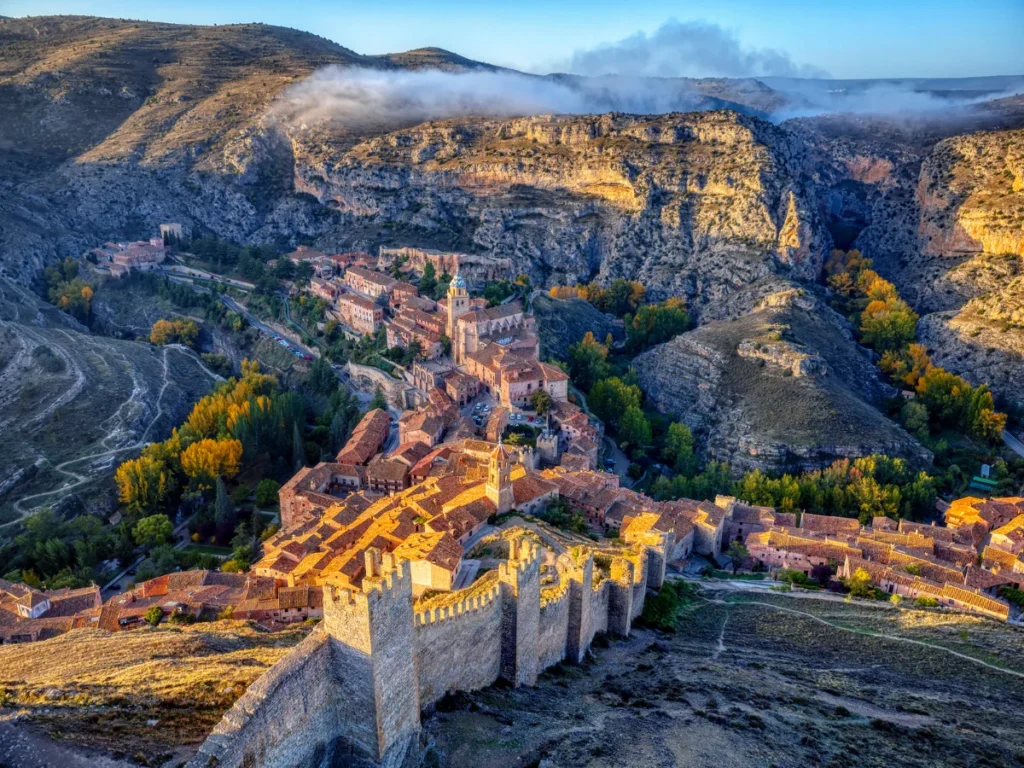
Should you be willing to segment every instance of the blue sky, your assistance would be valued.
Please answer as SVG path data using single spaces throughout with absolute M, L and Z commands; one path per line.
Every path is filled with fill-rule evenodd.
M 446 48 L 472 58 L 531 71 L 547 70 L 565 62 L 576 52 L 641 33 L 650 34 L 669 19 L 715 23 L 735 35 L 743 49 L 773 49 L 787 54 L 795 64 L 818 68 L 840 78 L 883 77 L 943 77 L 1024 74 L 1024 0 L 862 0 L 853 3 L 834 0 L 731 0 L 679 2 L 656 0 L 525 1 L 500 3 L 456 0 L 355 2 L 318 0 L 291 2 L 256 0 L 147 0 L 0 0 L 0 15 L 83 14 L 201 24 L 259 21 L 312 31 L 362 53 L 381 53 L 431 45 Z

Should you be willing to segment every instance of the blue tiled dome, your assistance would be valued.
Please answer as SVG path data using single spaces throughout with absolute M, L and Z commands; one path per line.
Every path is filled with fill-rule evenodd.
M 452 284 L 457 288 L 464 289 L 467 287 L 466 283 L 464 279 L 460 274 L 456 274 Z

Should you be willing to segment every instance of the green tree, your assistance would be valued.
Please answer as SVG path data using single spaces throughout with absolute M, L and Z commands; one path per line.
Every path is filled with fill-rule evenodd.
M 423 274 L 419 281 L 418 290 L 425 296 L 434 296 L 437 287 L 436 270 L 433 264 L 428 261 L 424 267 Z
M 263 506 L 268 506 L 272 505 L 278 501 L 278 493 L 281 485 L 275 480 L 268 478 L 263 478 L 257 485 L 255 491 L 255 500 L 258 505 Z
M 292 433 L 292 461 L 294 470 L 298 471 L 304 467 L 306 463 L 306 459 L 305 444 L 302 438 L 298 422 L 294 422 Z
M 928 424 L 928 409 L 922 404 L 915 401 L 907 401 L 902 408 L 900 414 L 900 419 L 906 430 L 919 439 L 923 439 L 927 437 L 929 433 Z
M 890 298 L 871 301 L 864 310 L 861 316 L 860 329 L 864 342 L 880 352 L 890 350 L 899 350 L 907 346 L 916 336 L 917 315 L 901 298 Z
M 749 557 L 749 551 L 741 541 L 733 540 L 728 548 L 726 554 L 731 559 L 732 570 L 734 574 L 738 571 L 739 566 Z
M 640 408 L 636 406 L 629 406 L 622 417 L 618 431 L 621 442 L 633 447 L 643 449 L 650 445 L 652 441 L 652 432 L 650 423 L 645 416 Z
M 338 379 L 329 361 L 323 357 L 314 358 L 314 360 L 310 366 L 308 377 L 309 388 L 315 393 L 324 396 L 330 396 L 338 387 Z
M 151 606 L 146 612 L 143 617 L 145 622 L 154 627 L 160 623 L 163 617 L 162 609 L 158 606 Z
M 591 388 L 587 401 L 592 412 L 609 426 L 617 426 L 625 413 L 631 408 L 640 408 L 642 393 L 639 387 L 635 385 L 628 385 L 616 376 L 597 381 Z
M 215 482 L 216 489 L 214 507 L 214 517 L 218 532 L 225 535 L 234 529 L 236 522 L 236 509 L 224 482 L 218 475 Z
M 369 406 L 370 410 L 378 409 L 387 410 L 388 404 L 383 390 L 379 385 L 375 391 L 374 396 Z
M 141 519 L 132 530 L 135 541 L 138 545 L 146 547 L 154 547 L 167 542 L 173 534 L 173 526 L 166 514 L 155 514 Z
M 568 372 L 575 385 L 588 393 L 597 381 L 607 377 L 609 370 L 607 359 L 609 349 L 597 341 L 592 332 L 588 331 L 580 342 L 570 345 L 569 350 Z
M 553 403 L 551 395 L 545 389 L 538 389 L 531 395 L 530 400 L 534 409 L 539 416 L 545 416 L 550 409 Z
M 695 442 L 691 431 L 687 424 L 673 421 L 669 426 L 666 434 L 664 448 L 662 454 L 663 459 L 678 472 L 691 473 L 695 457 Z

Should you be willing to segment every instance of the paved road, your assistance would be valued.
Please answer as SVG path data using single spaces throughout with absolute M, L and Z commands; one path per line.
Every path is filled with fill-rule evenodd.
M 1024 444 L 1005 429 L 1002 433 L 1003 442 L 1012 450 L 1020 456 L 1024 458 Z
M 27 725 L 8 721 L 0 723 L 0 766 L 10 766 L 10 768 L 53 768 L 58 765 L 64 768 L 118 768 L 131 766 L 135 763 L 119 761 L 97 754 L 90 754 L 67 747 L 54 740 L 37 733 Z

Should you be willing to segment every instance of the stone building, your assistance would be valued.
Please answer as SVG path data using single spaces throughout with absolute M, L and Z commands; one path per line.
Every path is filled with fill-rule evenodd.
M 345 271 L 344 282 L 351 290 L 369 297 L 375 299 L 382 295 L 390 293 L 397 281 L 387 275 L 371 270 L 358 267 L 350 267 Z
M 383 308 L 376 303 L 362 296 L 346 293 L 339 297 L 337 307 L 338 314 L 344 323 L 360 334 L 374 334 L 381 326 L 383 322 Z

